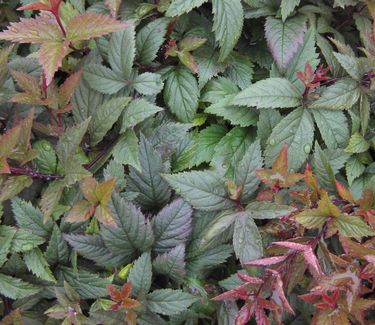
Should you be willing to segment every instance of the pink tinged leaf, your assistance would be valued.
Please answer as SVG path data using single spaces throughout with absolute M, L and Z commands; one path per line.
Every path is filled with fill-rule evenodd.
M 270 324 L 267 316 L 263 308 L 257 305 L 255 312 L 255 316 L 257 325 L 268 325 Z
M 246 325 L 252 316 L 253 312 L 253 309 L 249 302 L 241 308 L 236 317 L 234 325 Z
M 306 30 L 306 19 L 301 16 L 296 16 L 284 22 L 282 20 L 271 17 L 267 17 L 265 28 L 265 33 L 268 46 L 279 68 L 284 69 L 286 68 L 303 43 L 304 37 Z
M 121 4 L 121 0 L 105 0 L 104 2 L 107 8 L 109 9 L 112 16 L 112 17 L 116 18 L 117 15 Z
M 364 258 L 365 258 L 367 262 L 375 264 L 375 255 L 365 255 Z
M 228 300 L 238 300 L 236 299 L 246 300 L 248 296 L 247 287 L 247 285 L 245 284 L 236 288 L 223 293 L 211 299 L 215 301 Z
M 87 40 L 101 36 L 121 30 L 128 27 L 128 23 L 119 21 L 109 16 L 98 14 L 91 12 L 87 12 L 81 15 L 73 17 L 68 23 L 66 27 L 67 31 L 67 38 L 73 42 Z
M 48 5 L 43 3 L 37 2 L 33 3 L 31 3 L 17 8 L 18 11 L 33 10 L 38 10 L 42 11 L 42 10 L 46 11 L 50 11 L 51 9 L 52 8 Z
M 71 98 L 80 79 L 82 75 L 82 70 L 81 70 L 77 72 L 68 77 L 59 89 L 59 93 L 58 95 L 60 108 L 65 106 L 69 103 Z
M 237 276 L 243 281 L 248 283 L 257 284 L 262 284 L 263 282 L 263 280 L 259 278 L 250 276 L 246 274 L 241 273 L 237 273 Z
M 287 310 L 289 314 L 295 315 L 295 314 L 286 297 L 284 292 L 282 279 L 280 275 L 277 271 L 273 270 L 267 270 L 272 272 L 275 276 L 274 288 L 275 290 L 273 294 L 274 299 L 276 303 L 280 304 L 283 308 L 283 309 Z
M 62 33 L 53 17 L 46 15 L 42 15 L 35 18 L 21 18 L 19 22 L 10 23 L 10 25 L 6 31 L 0 32 L 0 40 L 12 41 L 13 42 L 24 43 L 41 44 L 47 42 L 57 42 L 61 41 L 63 37 Z
M 70 42 L 66 40 L 62 42 L 48 42 L 43 44 L 38 52 L 39 56 L 39 60 L 43 68 L 46 80 L 47 86 L 52 82 L 55 72 L 61 67 L 63 58 L 70 53 L 71 50 L 69 46 Z
M 310 271 L 314 277 L 319 277 L 324 274 L 323 273 L 320 265 L 319 262 L 314 253 L 311 246 L 292 242 L 274 242 L 273 245 L 274 245 L 291 249 L 303 252 L 304 256 L 304 258 L 306 261 L 308 265 L 308 267 Z
M 248 262 L 242 264 L 242 266 L 268 266 L 277 264 L 283 262 L 287 257 L 287 255 L 283 255 L 281 256 L 277 256 L 266 258 L 259 259 Z

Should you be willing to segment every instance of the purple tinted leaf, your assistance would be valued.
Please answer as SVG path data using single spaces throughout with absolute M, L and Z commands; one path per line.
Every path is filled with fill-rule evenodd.
M 168 252 L 157 256 L 153 263 L 153 265 L 155 272 L 169 276 L 177 282 L 182 282 L 186 274 L 185 265 L 185 244 L 180 244 Z

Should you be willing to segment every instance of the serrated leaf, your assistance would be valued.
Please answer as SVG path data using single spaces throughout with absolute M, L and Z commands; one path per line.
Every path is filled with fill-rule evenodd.
M 53 225 L 52 221 L 43 222 L 43 216 L 42 212 L 38 209 L 32 206 L 32 204 L 21 199 L 17 197 L 12 199 L 12 210 L 16 221 L 18 226 L 22 228 L 27 229 L 33 232 L 34 234 L 46 239 L 52 231 Z
M 334 84 L 326 88 L 322 93 L 319 99 L 308 106 L 315 109 L 318 108 L 335 110 L 339 110 L 350 109 L 358 100 L 360 95 L 360 91 L 357 82 L 351 79 L 344 79 L 338 81 Z
M 42 290 L 35 285 L 7 275 L 0 273 L 0 291 L 3 295 L 12 299 L 18 299 L 28 297 L 37 293 Z
M 117 32 L 112 35 L 109 43 L 108 56 L 108 60 L 112 69 L 116 74 L 126 80 L 130 78 L 132 74 L 132 70 L 135 56 L 135 26 L 129 26 L 127 28 Z
M 262 257 L 263 255 L 262 239 L 258 229 L 254 221 L 246 211 L 236 218 L 234 225 L 233 244 L 236 256 L 242 264 L 243 263 Z
M 110 280 L 99 276 L 83 269 L 77 270 L 62 266 L 59 269 L 59 275 L 61 280 L 64 280 L 80 295 L 81 299 L 98 299 L 96 298 L 104 297 L 108 295 L 106 287 L 110 284 Z
M 334 149 L 345 146 L 349 138 L 349 128 L 348 123 L 346 117 L 344 113 L 340 111 L 335 111 L 324 109 L 315 109 L 311 110 L 314 117 L 315 121 L 318 126 L 321 135 L 328 148 Z
M 155 239 L 155 243 L 153 249 L 158 253 L 163 253 L 170 250 L 180 244 L 185 243 L 191 231 L 192 213 L 193 211 L 189 205 L 181 199 L 177 199 L 165 207 L 154 217 L 152 222 Z
M 109 16 L 105 15 L 98 14 L 93 12 L 88 12 L 74 17 L 70 19 L 66 27 L 67 33 L 67 38 L 73 42 L 86 40 L 94 38 L 118 31 L 127 27 L 128 27 L 128 24 L 119 21 Z
M 170 191 L 167 183 L 162 179 L 161 174 L 166 171 L 165 167 L 163 165 L 160 154 L 154 150 L 151 144 L 142 136 L 141 136 L 139 148 L 140 152 L 141 172 L 138 171 L 130 167 L 130 171 L 127 179 L 128 181 L 128 190 L 139 193 L 136 200 L 143 208 L 151 210 L 164 205 L 170 199 Z
M 12 241 L 14 236 L 16 232 L 16 230 L 10 227 L 2 226 L 0 228 L 0 267 L 2 267 L 4 263 L 8 260 L 8 254 L 10 253 Z
M 59 263 L 64 264 L 68 262 L 69 257 L 69 253 L 67 245 L 62 236 L 62 234 L 58 226 L 56 225 L 55 225 L 52 232 L 45 254 L 46 259 L 49 264 L 52 265 Z
M 358 216 L 348 215 L 342 215 L 338 218 L 334 218 L 334 223 L 338 229 L 340 234 L 346 237 L 350 237 L 361 238 L 365 236 L 374 236 L 375 233 L 368 224 L 364 222 L 362 218 Z
M 244 16 L 241 0 L 213 0 L 212 5 L 213 9 L 212 10 L 214 17 L 213 31 L 215 32 L 216 39 L 221 45 L 219 61 L 224 61 L 228 56 L 233 49 L 237 42 L 241 34 L 243 23 L 243 14 Z
M 223 181 L 216 173 L 206 170 L 208 171 L 194 171 L 181 173 L 170 175 L 164 175 L 164 177 L 173 188 L 179 194 L 195 208 L 203 210 L 212 211 L 230 208 L 234 206 L 234 201 L 230 200 L 226 190 L 226 187 Z
M 123 110 L 127 106 L 131 99 L 130 97 L 119 97 L 117 98 L 113 98 L 104 102 L 94 113 L 91 121 L 89 129 L 91 137 L 90 139 L 93 146 L 99 143 L 116 122 L 119 118 Z
M 90 87 L 97 91 L 101 93 L 108 94 L 113 94 L 117 92 L 126 86 L 126 81 L 110 69 L 104 66 L 97 64 L 90 64 L 84 68 L 83 77 Z
M 280 78 L 269 78 L 257 82 L 251 85 L 247 88 L 243 90 L 234 98 L 233 103 L 235 105 L 250 106 L 248 107 L 254 106 L 257 108 L 283 108 L 300 106 L 302 97 L 300 92 L 291 82 L 286 79 Z
M 282 20 L 272 17 L 267 17 L 265 27 L 265 33 L 268 46 L 279 68 L 283 70 L 286 69 L 303 42 L 306 29 L 306 16 L 298 15 L 283 22 Z
M 142 64 L 149 64 L 153 62 L 156 58 L 158 52 L 165 40 L 165 36 L 167 29 L 168 24 L 170 20 L 166 18 L 159 18 L 149 23 L 138 32 L 136 38 L 137 57 L 139 62 Z
M 159 289 L 161 290 L 156 290 L 147 295 L 147 305 L 149 309 L 153 312 L 158 313 L 164 315 L 173 315 L 185 310 L 198 300 L 195 296 L 192 295 L 181 290 L 163 289 Z
M 299 4 L 300 2 L 300 0 L 282 0 L 281 3 L 281 13 L 282 19 L 285 23 L 285 21 L 287 18 L 295 9 Z
M 46 222 L 51 216 L 55 211 L 55 210 L 59 203 L 64 189 L 64 182 L 62 181 L 53 181 L 55 182 L 50 182 L 48 186 L 43 193 L 41 197 L 40 203 L 40 207 L 44 215 L 44 222 Z
M 132 292 L 137 298 L 141 297 L 145 297 L 149 291 L 151 287 L 152 279 L 152 269 L 151 256 L 149 252 L 145 252 L 135 261 L 133 266 L 129 274 L 128 280 L 131 282 L 133 288 Z
M 258 115 L 255 110 L 247 107 L 235 106 L 232 105 L 233 97 L 235 96 L 228 96 L 220 100 L 216 103 L 211 105 L 205 109 L 205 113 L 210 113 L 215 115 L 220 116 L 227 120 L 231 122 L 232 125 L 238 125 L 244 127 L 250 126 L 251 125 L 255 125 L 258 119 Z
M 116 162 L 122 165 L 129 165 L 133 167 L 138 171 L 141 172 L 141 165 L 139 157 L 138 139 L 135 133 L 132 129 L 128 129 L 124 134 L 122 134 L 116 144 L 112 150 L 112 154 L 115 162 Z
M 52 282 L 56 283 L 56 280 L 52 274 L 51 270 L 50 270 L 48 262 L 47 262 L 39 248 L 34 249 L 24 253 L 24 259 L 28 269 L 34 274 L 41 279 L 50 282 Z
M 121 256 L 124 260 L 129 261 L 133 258 L 136 253 L 140 251 L 148 251 L 151 247 L 154 241 L 154 238 L 151 225 L 145 218 L 141 211 L 136 206 L 120 197 L 118 194 L 113 194 L 112 200 L 109 205 L 116 220 L 117 227 L 104 226 L 101 232 L 104 243 L 112 253 L 117 256 Z
M 307 109 L 299 108 L 290 113 L 279 122 L 273 130 L 267 142 L 267 146 L 265 152 L 265 159 L 266 165 L 271 165 L 285 144 L 288 144 L 289 168 L 297 171 L 305 161 L 312 148 L 312 143 L 314 135 L 314 124 L 311 115 Z
M 192 122 L 195 114 L 198 107 L 198 102 L 199 90 L 197 82 L 194 76 L 185 68 L 180 67 L 170 73 L 166 81 L 164 91 L 164 99 L 168 107 L 172 113 L 176 115 L 178 119 L 182 122 L 188 123 Z
M 185 265 L 185 244 L 179 244 L 179 245 L 167 252 L 161 255 L 158 255 L 153 262 L 153 267 L 156 273 L 162 274 L 167 276 L 171 278 L 178 283 L 182 282 L 186 274 Z
M 85 235 L 65 234 L 64 238 L 77 252 L 85 258 L 89 259 L 93 261 L 99 265 L 106 267 L 117 267 L 123 264 L 126 260 L 121 256 L 114 256 L 106 246 L 102 238 L 98 235 Z
M 261 142 L 263 148 L 265 147 L 267 139 L 268 139 L 271 134 L 274 127 L 282 120 L 282 116 L 281 115 L 277 110 L 269 109 L 262 109 L 261 111 L 260 109 L 259 119 L 257 125 L 257 134 Z
M 234 180 L 237 186 L 241 188 L 241 201 L 245 201 L 249 199 L 253 194 L 256 190 L 260 182 L 260 181 L 256 174 L 256 170 L 262 168 L 263 162 L 260 145 L 259 141 L 256 141 L 248 148 L 244 156 L 234 170 Z
M 159 75 L 155 73 L 145 72 L 136 77 L 132 82 L 132 84 L 137 91 L 142 94 L 147 95 L 155 95 L 159 93 L 163 88 L 163 82 L 160 76 L 161 75 Z
M 315 143 L 314 162 L 315 172 L 319 182 L 319 184 L 325 188 L 329 188 L 334 186 L 335 178 L 335 171 L 334 171 L 326 154 L 321 148 L 318 143 Z
M 370 147 L 370 145 L 362 135 L 358 133 L 354 133 L 350 138 L 348 146 L 345 149 L 346 152 L 351 153 L 361 153 L 367 151 Z
M 255 201 L 250 203 L 245 207 L 249 215 L 254 219 L 271 219 L 280 218 L 294 211 L 292 207 L 285 205 L 281 205 L 276 203 L 261 201 Z
M 21 252 L 26 252 L 31 250 L 44 243 L 45 241 L 44 239 L 34 234 L 29 230 L 20 228 L 22 229 L 17 230 L 15 234 L 12 242 L 11 251 L 16 253 Z
M 153 104 L 146 100 L 141 98 L 142 99 L 136 99 L 131 102 L 124 112 L 122 122 L 121 132 L 124 132 L 128 128 L 134 127 L 134 126 L 143 121 L 149 117 L 163 110 L 162 108 Z
M 233 53 L 231 57 L 232 59 L 225 72 L 228 78 L 234 82 L 241 89 L 248 87 L 251 83 L 253 76 L 254 72 L 253 67 L 254 69 L 254 65 L 251 61 L 249 56 L 242 55 L 235 53 Z
M 205 2 L 208 0 L 173 0 L 171 4 L 169 6 L 167 10 L 166 15 L 170 17 L 177 16 L 181 15 L 190 11 L 195 7 L 199 7 L 200 6 Z
M 347 178 L 350 186 L 353 184 L 353 181 L 363 174 L 366 168 L 364 164 L 359 160 L 357 156 L 354 155 L 350 157 L 346 163 L 345 168 Z
M 291 61 L 288 65 L 286 70 L 285 77 L 290 81 L 302 92 L 304 91 L 304 86 L 300 79 L 297 77 L 296 72 L 300 71 L 304 71 L 305 64 L 309 63 L 314 72 L 318 66 L 319 62 L 318 54 L 315 43 L 316 33 L 315 29 L 311 26 L 306 33 L 304 39 L 304 43 L 295 55 Z
M 0 203 L 10 199 L 14 197 L 21 192 L 26 188 L 32 185 L 33 181 L 30 177 L 26 176 L 14 176 L 7 178 L 2 184 L 2 185 L 0 189 Z

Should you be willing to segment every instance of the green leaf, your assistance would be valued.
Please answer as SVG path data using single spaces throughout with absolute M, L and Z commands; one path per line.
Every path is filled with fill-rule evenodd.
M 153 231 L 149 221 L 145 218 L 140 209 L 131 203 L 126 201 L 117 194 L 114 194 L 110 203 L 111 210 L 117 223 L 117 227 L 106 226 L 102 228 L 101 234 L 104 242 L 113 255 L 121 257 L 129 263 L 137 252 L 141 252 L 148 251 L 151 247 L 154 241 Z
M 181 199 L 177 199 L 165 207 L 153 218 L 152 223 L 155 238 L 155 242 L 153 246 L 153 250 L 158 253 L 163 253 L 170 250 L 178 245 L 186 242 L 191 231 L 192 213 L 193 211 L 189 205 Z
M 241 55 L 237 53 L 232 53 L 232 59 L 228 67 L 225 72 L 228 78 L 233 81 L 236 85 L 242 89 L 248 87 L 251 83 L 253 77 L 254 71 L 254 66 L 249 57 L 244 55 Z
M 140 193 L 135 200 L 144 208 L 150 210 L 164 205 L 170 199 L 170 191 L 167 183 L 162 179 L 161 174 L 166 171 L 166 169 L 162 162 L 160 154 L 154 150 L 151 144 L 142 135 L 139 147 L 140 149 L 140 159 L 142 172 L 139 172 L 131 167 L 128 177 L 128 190 Z
M 50 238 L 45 254 L 46 259 L 49 264 L 52 265 L 59 264 L 57 263 L 65 264 L 68 262 L 69 256 L 68 246 L 62 236 L 62 234 L 58 226 L 54 225 L 53 231 Z
M 338 229 L 340 234 L 346 237 L 350 237 L 361 238 L 365 236 L 374 236 L 375 233 L 368 224 L 363 221 L 362 217 L 350 215 L 342 215 L 338 218 L 334 218 L 334 223 Z
M 4 263 L 8 260 L 8 254 L 10 253 L 12 241 L 16 231 L 14 228 L 5 226 L 0 226 L 0 267 L 2 267 Z
M 227 194 L 226 187 L 223 180 L 215 172 L 209 171 L 192 171 L 170 175 L 164 175 L 164 177 L 175 190 L 179 194 L 189 202 L 194 208 L 203 210 L 212 211 L 230 208 L 234 206 L 234 201 L 230 200 Z
M 235 105 L 250 106 L 248 107 L 254 106 L 257 108 L 283 108 L 300 106 L 302 97 L 300 92 L 291 82 L 286 79 L 280 78 L 269 78 L 257 82 L 242 91 L 234 98 L 233 103 Z
M 210 113 L 222 117 L 227 120 L 233 125 L 238 125 L 244 127 L 256 124 L 258 120 L 258 116 L 257 112 L 253 109 L 246 107 L 237 106 L 233 106 L 232 103 L 234 96 L 226 96 L 225 98 L 220 100 L 216 103 L 211 105 L 205 109 L 205 113 Z
M 122 265 L 127 261 L 122 255 L 117 256 L 113 255 L 110 250 L 106 247 L 104 242 L 99 235 L 83 235 L 67 234 L 63 236 L 68 242 L 79 254 L 85 258 L 93 261 L 99 265 L 106 267 L 118 267 Z
M 129 274 L 128 280 L 132 283 L 132 294 L 138 298 L 144 298 L 150 290 L 152 282 L 152 270 L 151 255 L 149 252 L 145 252 L 135 261 L 133 266 Z
M 197 82 L 194 76 L 186 68 L 180 67 L 170 73 L 166 81 L 164 91 L 164 99 L 168 107 L 171 111 L 182 122 L 188 123 L 192 122 L 198 107 L 198 102 L 199 90 Z
M 120 97 L 116 98 L 113 98 L 104 102 L 95 112 L 92 118 L 89 129 L 91 137 L 91 144 L 94 145 L 98 144 L 112 127 L 116 123 L 125 107 L 127 106 L 131 99 L 131 97 Z
M 39 248 L 34 249 L 24 253 L 24 260 L 26 264 L 28 269 L 39 278 L 48 282 L 52 282 L 56 283 L 56 280 L 52 274 L 51 270 L 50 270 L 48 262 L 47 262 Z
M 337 60 L 340 64 L 351 77 L 355 80 L 359 81 L 362 76 L 362 72 L 360 70 L 359 60 L 355 57 L 350 56 L 345 54 L 335 52 L 333 53 Z
M 262 109 L 261 111 L 260 109 L 259 119 L 257 125 L 257 134 L 259 139 L 260 139 L 262 147 L 266 147 L 266 142 L 269 137 L 271 134 L 274 127 L 282 120 L 282 116 L 281 115 L 278 111 L 271 109 Z
M 14 299 L 18 299 L 28 297 L 37 293 L 42 289 L 34 285 L 16 278 L 0 273 L 0 290 L 1 294 L 9 298 Z
M 234 180 L 237 186 L 242 188 L 241 195 L 241 201 L 247 201 L 253 194 L 256 190 L 260 182 L 260 181 L 256 174 L 256 170 L 262 168 L 263 162 L 260 145 L 259 141 L 256 141 L 248 148 L 243 158 L 235 168 L 234 171 Z
M 339 110 L 350 109 L 358 100 L 360 95 L 360 91 L 357 82 L 351 79 L 344 79 L 338 81 L 334 84 L 326 88 L 322 93 L 320 98 L 309 106 L 311 108 L 318 108 L 335 110 Z
M 185 149 L 181 156 L 179 156 L 174 166 L 174 170 L 178 171 L 195 166 L 198 166 L 204 162 L 210 162 L 215 152 L 215 147 L 226 134 L 225 128 L 217 124 L 213 124 L 204 129 L 195 136 L 194 137 L 192 145 Z
M 294 208 L 286 205 L 281 205 L 276 203 L 261 201 L 256 201 L 249 203 L 246 207 L 247 213 L 254 219 L 276 219 L 289 214 L 294 211 Z
M 195 7 L 199 7 L 200 6 L 205 2 L 208 0 L 173 0 L 168 8 L 167 13 L 166 11 L 166 16 L 172 17 L 181 15 L 190 11 Z
M 299 4 L 300 2 L 300 0 L 282 0 L 281 3 L 281 13 L 282 19 L 285 23 L 285 21 L 287 18 L 295 9 Z
M 345 166 L 346 174 L 350 187 L 353 183 L 353 181 L 363 174 L 366 168 L 366 166 L 360 161 L 356 155 L 352 155 L 348 160 Z
M 134 126 L 143 121 L 149 117 L 163 110 L 162 108 L 155 105 L 146 100 L 141 98 L 142 99 L 136 99 L 131 102 L 124 112 L 123 117 L 122 123 L 121 132 L 123 132 L 128 128 L 134 127 Z
M 369 124 L 370 118 L 370 112 L 371 110 L 370 103 L 369 99 L 367 95 L 362 93 L 360 99 L 360 111 L 361 127 L 361 131 L 362 135 L 365 135 L 366 132 Z
M 61 280 L 65 280 L 80 295 L 81 299 L 96 299 L 102 297 L 108 296 L 107 290 L 107 286 L 112 282 L 108 279 L 102 278 L 96 274 L 92 273 L 81 268 L 78 270 L 71 268 L 60 266 L 59 269 L 59 275 Z
M 180 244 L 174 248 L 170 250 L 170 251 L 156 257 L 153 263 L 153 267 L 156 273 L 162 274 L 167 276 L 174 280 L 175 282 L 180 283 L 182 282 L 186 274 L 185 265 L 185 244 Z
M 333 189 L 335 187 L 334 182 L 335 184 L 335 171 L 334 171 L 326 154 L 321 148 L 317 142 L 315 144 L 314 161 L 313 159 L 314 165 L 314 170 L 318 179 L 319 184 L 325 188 L 329 189 Z
M 354 133 L 351 137 L 348 145 L 345 149 L 346 152 L 351 153 L 361 153 L 367 151 L 370 147 L 370 145 L 361 134 L 357 133 Z
M 229 175 L 232 175 L 234 167 L 238 165 L 251 143 L 254 142 L 254 134 L 245 128 L 235 127 L 223 137 L 215 148 L 215 153 L 212 159 L 211 165 L 221 168 L 227 169 Z
M 177 314 L 185 310 L 198 300 L 198 298 L 192 295 L 181 290 L 163 289 L 152 291 L 147 297 L 147 307 L 153 312 L 158 313 L 164 315 L 172 315 Z
M 53 224 L 51 221 L 43 222 L 43 216 L 42 212 L 38 209 L 32 206 L 32 204 L 21 199 L 17 197 L 12 199 L 12 209 L 17 225 L 21 228 L 27 229 L 33 232 L 34 234 L 46 239 L 48 238 L 50 233 L 52 232 Z
M 39 140 L 33 144 L 33 149 L 36 150 L 38 155 L 37 158 L 33 160 L 35 163 L 39 171 L 43 173 L 50 173 L 52 174 L 56 172 L 57 164 L 57 157 L 55 149 L 49 141 L 42 139 L 44 140 Z
M 132 85 L 134 86 L 135 90 L 142 94 L 147 95 L 155 95 L 159 93 L 163 88 L 163 83 L 161 78 L 159 74 L 154 73 L 146 72 L 138 76 L 133 80 Z
M 285 144 L 288 144 L 288 153 L 289 169 L 298 170 L 307 158 L 312 148 L 312 144 L 314 136 L 314 125 L 312 117 L 308 110 L 299 107 L 290 113 L 279 122 L 273 130 L 267 142 L 267 146 L 265 152 L 265 161 L 267 166 L 271 166 Z
M 31 250 L 44 243 L 45 241 L 44 239 L 36 235 L 29 230 L 25 229 L 18 229 L 13 239 L 12 246 L 11 248 L 12 252 L 26 252 Z
M 302 92 L 304 91 L 304 86 L 300 79 L 297 77 L 296 72 L 300 71 L 304 71 L 305 65 L 308 62 L 314 72 L 318 66 L 319 60 L 317 50 L 315 44 L 315 38 L 316 32 L 314 28 L 310 27 L 306 33 L 304 39 L 304 43 L 295 55 L 291 61 L 288 65 L 286 70 L 285 77 L 290 81 Z
M 142 64 L 149 64 L 153 62 L 156 58 L 158 52 L 165 40 L 165 36 L 170 19 L 166 18 L 159 18 L 149 23 L 144 27 L 137 33 L 136 41 L 137 55 L 138 61 Z
M 13 176 L 8 178 L 0 185 L 2 185 L 0 189 L 0 203 L 8 200 L 14 197 L 21 192 L 26 188 L 32 185 L 33 181 L 30 177 L 26 176 Z
M 233 239 L 233 244 L 235 253 L 237 258 L 243 263 L 262 257 L 263 255 L 262 239 L 258 229 L 254 221 L 251 217 L 247 212 L 244 212 L 235 219 Z
M 138 139 L 133 129 L 129 129 L 123 134 L 122 134 L 114 147 L 112 151 L 112 156 L 113 154 L 114 161 L 122 165 L 129 165 L 133 167 L 138 171 L 141 172 L 141 163 L 139 158 L 139 154 Z
M 130 78 L 132 74 L 132 70 L 135 56 L 135 28 L 133 25 L 122 30 L 112 34 L 109 44 L 108 55 L 108 60 L 112 69 L 115 73 L 117 75 L 126 80 Z
M 126 86 L 126 81 L 119 76 L 115 72 L 108 68 L 98 64 L 90 64 L 84 68 L 83 78 L 90 86 L 90 87 L 99 92 L 105 94 L 113 94 L 117 92 Z
M 214 16 L 213 20 L 214 22 L 213 26 L 213 30 L 215 33 L 216 40 L 219 42 L 221 48 L 219 61 L 224 61 L 228 56 L 231 52 L 236 44 L 241 34 L 242 29 L 243 25 L 243 14 L 244 16 L 241 0 L 212 0 L 212 11 Z
M 302 15 L 298 15 L 288 19 L 284 22 L 271 16 L 267 17 L 265 27 L 265 34 L 268 46 L 278 66 L 281 70 L 285 70 L 303 43 L 305 31 L 306 31 L 306 17 Z
M 344 113 L 340 111 L 335 111 L 324 109 L 315 109 L 311 110 L 322 137 L 328 148 L 332 148 L 333 149 L 337 148 L 344 147 L 348 141 L 349 137 L 349 128 L 348 124 L 347 119 Z

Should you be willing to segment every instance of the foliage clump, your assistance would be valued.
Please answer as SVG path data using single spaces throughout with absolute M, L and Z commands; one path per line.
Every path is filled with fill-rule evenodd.
M 0 309 L 1 324 L 239 324 L 369 324 L 375 322 L 375 126 L 373 109 L 375 104 L 375 6 L 372 0 L 164 0 L 156 1 L 122 0 L 12 0 L 0 4 Z

